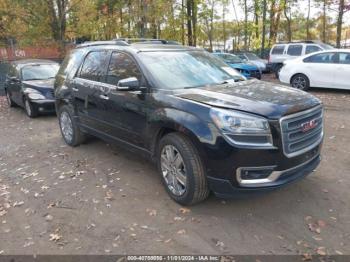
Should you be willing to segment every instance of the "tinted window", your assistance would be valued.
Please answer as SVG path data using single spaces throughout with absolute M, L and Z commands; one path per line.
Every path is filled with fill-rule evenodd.
M 306 48 L 305 54 L 307 54 L 317 52 L 323 50 L 319 47 L 314 45 L 307 45 Z
M 278 45 L 274 47 L 272 51 L 272 54 L 283 54 L 285 46 L 286 45 Z
M 342 64 L 349 64 L 350 66 L 350 53 L 339 53 L 339 63 Z
M 117 85 L 119 80 L 132 77 L 136 77 L 140 82 L 141 80 L 141 74 L 136 63 L 135 62 L 129 55 L 122 53 L 117 52 L 113 52 L 112 54 L 110 63 L 108 69 L 107 79 L 107 83 Z
M 90 52 L 86 57 L 83 65 L 80 72 L 80 77 L 82 78 L 100 82 L 103 82 L 105 79 L 105 73 L 106 67 L 108 63 L 108 51 L 93 51 L 95 52 Z
M 289 45 L 288 49 L 287 54 L 293 56 L 300 56 L 302 52 L 302 45 Z
M 313 63 L 334 63 L 335 53 L 323 53 L 319 54 L 313 55 L 304 59 L 304 62 Z

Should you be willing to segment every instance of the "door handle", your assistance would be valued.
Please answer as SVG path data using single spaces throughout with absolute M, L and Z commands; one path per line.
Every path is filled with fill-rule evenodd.
M 109 100 L 109 97 L 106 95 L 101 95 L 103 94 L 99 95 L 100 98 L 105 100 Z
M 80 89 L 76 88 L 73 87 L 72 89 L 73 91 L 78 92 L 79 90 Z

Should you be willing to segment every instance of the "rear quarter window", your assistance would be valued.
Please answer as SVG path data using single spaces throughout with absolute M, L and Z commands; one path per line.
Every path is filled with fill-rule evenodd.
M 80 65 L 82 61 L 84 52 L 82 49 L 73 49 L 75 50 L 71 50 L 65 57 L 62 63 L 58 72 L 59 75 L 62 75 L 75 74 L 76 71 Z
M 275 55 L 279 54 L 283 54 L 285 47 L 285 45 L 275 45 L 277 46 L 273 47 L 271 54 Z

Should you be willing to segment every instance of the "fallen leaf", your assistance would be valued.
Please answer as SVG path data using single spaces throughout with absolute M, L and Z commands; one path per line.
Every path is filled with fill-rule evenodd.
M 311 261 L 312 259 L 312 255 L 308 253 L 304 253 L 306 254 L 303 254 L 303 256 L 302 260 L 305 261 Z
M 187 208 L 181 208 L 179 209 L 180 213 L 185 214 L 191 212 L 191 210 Z
M 56 233 L 52 233 L 54 234 L 50 234 L 50 239 L 48 240 L 52 241 L 57 242 L 60 240 L 61 240 L 62 236 Z
M 177 234 L 186 234 L 186 230 L 184 229 L 182 229 L 178 231 Z
M 316 251 L 317 254 L 321 256 L 325 256 L 326 254 L 325 248 L 323 247 L 318 247 Z

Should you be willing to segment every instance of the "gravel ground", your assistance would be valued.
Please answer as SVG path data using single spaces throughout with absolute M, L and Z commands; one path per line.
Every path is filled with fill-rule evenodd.
M 223 200 L 212 196 L 205 202 L 189 208 L 183 208 L 170 199 L 163 188 L 155 168 L 149 161 L 124 150 L 96 139 L 76 148 L 67 147 L 60 136 L 56 116 L 43 116 L 36 119 L 29 119 L 20 108 L 7 108 L 4 97 L 0 98 L 0 254 L 191 254 L 300 254 L 306 256 L 310 254 L 350 254 L 350 179 L 350 148 L 350 91 L 312 90 L 311 92 L 323 100 L 325 107 L 325 139 L 322 162 L 316 172 L 299 182 L 274 192 L 245 199 Z

